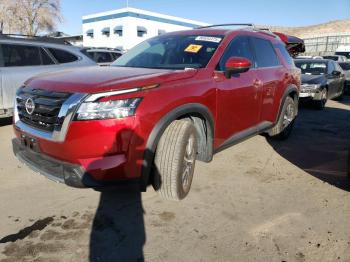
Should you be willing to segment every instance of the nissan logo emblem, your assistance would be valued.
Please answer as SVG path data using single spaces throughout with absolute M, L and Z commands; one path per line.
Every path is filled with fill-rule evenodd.
M 32 98 L 28 98 L 25 103 L 25 107 L 26 111 L 29 115 L 32 115 L 35 109 L 35 104 L 33 99 Z

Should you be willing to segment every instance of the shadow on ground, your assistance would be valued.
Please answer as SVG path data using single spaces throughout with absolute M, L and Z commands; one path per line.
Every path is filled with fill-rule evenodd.
M 283 157 L 306 172 L 319 179 L 346 191 L 350 191 L 350 180 L 347 175 L 347 166 L 348 152 L 350 145 L 350 110 L 328 107 L 323 110 L 315 110 L 307 106 L 302 106 L 293 131 L 289 139 L 284 141 L 279 141 L 267 138 L 267 140 L 276 151 Z M 342 101 L 344 104 L 350 101 L 347 97 Z
M 146 240 L 145 233 L 142 202 L 141 197 L 141 193 L 138 186 L 126 185 L 122 185 L 119 187 L 102 191 L 98 208 L 95 215 L 92 226 L 90 240 L 90 252 L 89 261 L 95 262 L 100 261 L 144 261 L 143 251 L 143 247 Z
M 11 125 L 12 123 L 12 117 L 8 117 L 6 118 L 0 118 L 0 127 L 2 126 Z

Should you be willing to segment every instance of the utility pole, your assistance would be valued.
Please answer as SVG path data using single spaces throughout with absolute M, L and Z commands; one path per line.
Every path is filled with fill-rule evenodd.
M 129 0 L 126 0 L 126 6 L 128 9 L 129 5 Z

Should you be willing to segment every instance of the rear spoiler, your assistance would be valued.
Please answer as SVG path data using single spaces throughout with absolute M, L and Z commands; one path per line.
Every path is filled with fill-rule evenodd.
M 304 53 L 305 51 L 305 47 L 304 40 L 294 36 L 292 36 L 278 32 L 272 32 L 276 35 L 286 44 L 286 47 L 291 56 L 294 57 L 301 53 Z

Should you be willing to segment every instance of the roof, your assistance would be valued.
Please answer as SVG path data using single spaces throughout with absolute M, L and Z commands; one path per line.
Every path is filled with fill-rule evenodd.
M 104 12 L 83 16 L 83 24 L 90 23 L 107 20 L 115 19 L 125 17 L 131 17 L 148 20 L 171 24 L 187 27 L 192 27 L 205 26 L 209 24 L 203 22 L 172 16 L 167 15 L 134 8 L 127 7 L 125 8 Z

